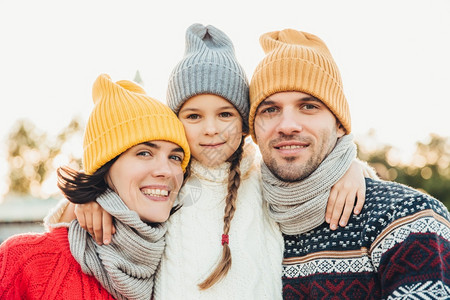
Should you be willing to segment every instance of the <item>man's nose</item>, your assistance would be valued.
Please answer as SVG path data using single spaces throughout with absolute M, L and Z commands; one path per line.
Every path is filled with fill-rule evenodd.
M 277 127 L 277 132 L 286 135 L 292 135 L 292 134 L 301 132 L 303 128 L 301 124 L 301 118 L 298 114 L 297 115 L 293 109 L 285 109 L 282 113 L 280 120 Z

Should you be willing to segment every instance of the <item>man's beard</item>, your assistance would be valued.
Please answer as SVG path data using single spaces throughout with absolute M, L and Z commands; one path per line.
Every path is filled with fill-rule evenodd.
M 266 165 L 273 175 L 282 181 L 289 182 L 295 182 L 300 181 L 306 178 L 316 170 L 321 163 L 322 159 L 318 157 L 314 160 L 312 156 L 309 160 L 304 163 L 300 165 L 295 165 L 295 157 L 288 157 L 283 159 L 287 163 L 281 166 L 277 163 L 275 159 L 271 159 Z
M 272 157 L 269 159 L 268 164 L 265 160 L 265 162 L 268 168 L 272 173 L 276 177 L 281 181 L 290 182 L 294 182 L 301 181 L 305 179 L 313 173 L 319 166 L 328 154 L 332 149 L 336 143 L 333 143 L 333 145 L 327 144 L 327 140 L 323 140 L 321 145 L 317 148 L 321 150 L 314 149 L 315 143 L 310 141 L 306 139 L 302 139 L 309 142 L 309 146 L 313 149 L 310 157 L 306 161 L 302 162 L 296 162 L 297 157 L 287 157 L 279 159 L 281 163 L 277 163 L 276 159 Z

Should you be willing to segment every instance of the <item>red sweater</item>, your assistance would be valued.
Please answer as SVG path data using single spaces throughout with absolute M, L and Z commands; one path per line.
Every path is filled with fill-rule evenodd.
M 49 233 L 39 234 L 25 234 L 13 236 L 5 241 L 0 245 L 0 299 L 59 299 L 114 299 L 94 277 L 83 273 L 80 266 L 72 256 L 69 246 L 67 228 L 58 228 Z

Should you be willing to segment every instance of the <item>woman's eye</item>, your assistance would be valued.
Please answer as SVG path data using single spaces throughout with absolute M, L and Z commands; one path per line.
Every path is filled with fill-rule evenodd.
M 150 156 L 152 155 L 150 151 L 141 151 L 136 154 L 139 156 Z
M 182 157 L 178 155 L 171 155 L 169 158 L 176 161 L 181 162 L 183 161 L 183 157 Z

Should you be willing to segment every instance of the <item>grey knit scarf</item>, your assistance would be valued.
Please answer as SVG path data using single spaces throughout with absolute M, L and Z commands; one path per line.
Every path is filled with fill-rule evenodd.
M 322 224 L 325 220 L 325 215 L 326 207 L 331 188 L 347 171 L 356 155 L 356 145 L 354 144 L 352 135 L 345 135 L 339 139 L 335 147 L 332 151 L 322 162 L 315 171 L 306 178 L 298 182 L 285 182 L 280 180 L 273 175 L 263 161 L 261 165 L 263 193 L 263 199 L 269 203 L 269 214 L 275 221 L 279 223 L 281 231 L 285 234 L 290 235 L 300 234 L 308 231 Z
M 141 221 L 137 213 L 130 210 L 116 193 L 109 189 L 96 199 L 97 203 L 115 218 L 116 232 L 113 236 L 110 244 L 101 246 L 96 243 L 89 233 L 80 227 L 79 223 L 75 220 L 70 223 L 68 237 L 72 254 L 76 260 L 81 266 L 84 273 L 95 276 L 98 281 L 117 299 L 150 299 L 152 292 L 155 272 L 160 262 L 165 245 L 164 236 L 167 228 L 164 224 L 151 226 Z

